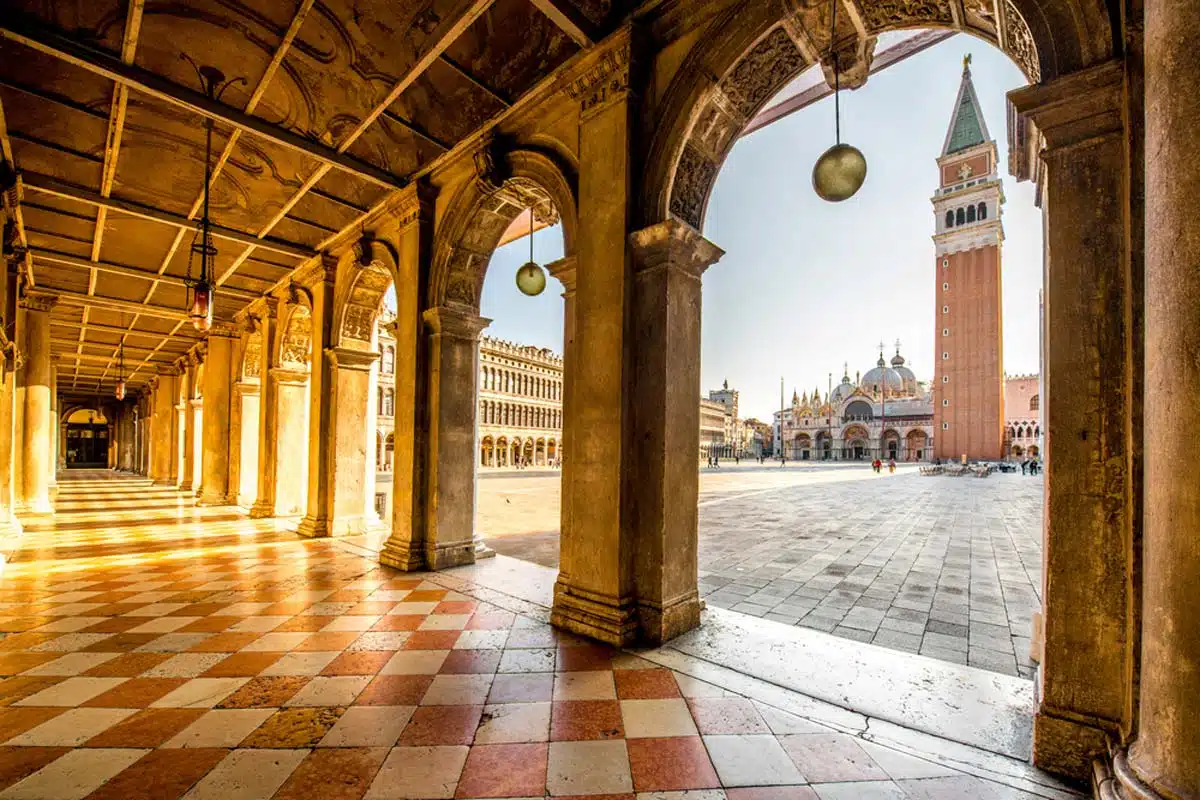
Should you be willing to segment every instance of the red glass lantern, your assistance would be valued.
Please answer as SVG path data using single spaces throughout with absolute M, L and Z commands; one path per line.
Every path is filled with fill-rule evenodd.
M 192 291 L 192 300 L 189 311 L 189 316 L 196 330 L 202 332 L 208 331 L 211 327 L 213 319 L 213 288 L 207 281 L 202 280 L 197 283 Z

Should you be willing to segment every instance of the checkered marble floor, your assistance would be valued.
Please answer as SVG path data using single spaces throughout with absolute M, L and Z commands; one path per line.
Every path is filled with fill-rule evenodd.
M 1012 798 L 1039 797 L 829 728 L 626 653 L 554 631 L 540 614 L 516 604 L 521 613 L 450 587 L 436 575 L 399 574 L 333 540 L 308 541 L 281 534 L 270 522 L 205 517 L 180 494 L 131 480 L 64 481 L 55 522 L 29 525 L 22 549 L 0 578 L 0 798 L 200 800 L 501 797 L 684 800 L 834 798 Z

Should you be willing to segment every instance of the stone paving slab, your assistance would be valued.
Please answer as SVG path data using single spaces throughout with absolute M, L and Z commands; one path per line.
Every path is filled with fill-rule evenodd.
M 901 467 L 896 474 L 876 476 L 867 466 L 841 464 L 834 466 L 744 466 L 701 471 L 699 549 L 701 594 L 710 605 L 770 620 L 1011 675 L 1032 677 L 1034 666 L 1029 659 L 1032 614 L 1040 608 L 1043 477 L 997 474 L 985 479 L 920 476 L 915 468 Z M 501 553 L 557 568 L 559 476 L 524 474 L 509 479 L 496 474 L 479 483 L 479 523 L 489 545 Z

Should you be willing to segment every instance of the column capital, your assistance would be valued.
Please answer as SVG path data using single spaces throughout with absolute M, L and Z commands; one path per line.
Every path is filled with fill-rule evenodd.
M 249 395 L 251 396 L 259 394 L 260 388 L 260 384 L 256 381 L 252 382 L 239 380 L 233 384 L 233 391 L 237 394 L 243 396 Z
M 380 356 L 377 352 L 352 349 L 340 347 L 330 347 L 325 349 L 325 355 L 331 365 L 337 369 L 364 371 L 369 371 L 371 367 Z
M 472 308 L 456 304 L 449 304 L 425 310 L 422 316 L 425 322 L 435 334 L 474 341 L 478 341 L 481 333 L 493 320 L 477 315 Z
M 224 323 L 214 323 L 207 333 L 207 338 L 222 338 L 235 339 L 240 338 L 242 331 L 241 326 Z
M 59 299 L 55 296 L 50 294 L 35 292 L 27 292 L 20 297 L 19 302 L 20 307 L 24 308 L 31 311 L 44 312 L 50 312 Z
M 181 373 L 176 367 L 168 365 L 169 366 L 159 366 L 156 371 L 158 376 L 170 376 L 172 377 L 177 376 Z
M 1101 137 L 1118 134 L 1123 130 L 1122 97 L 1124 71 L 1120 61 L 1110 61 L 1063 76 L 1046 83 L 1032 85 L 1011 91 L 1007 95 L 1010 108 L 1010 131 L 1015 132 L 1018 139 L 1035 136 L 1038 132 L 1046 139 L 1047 153 Z M 1018 151 L 1024 148 L 1026 141 L 1010 142 L 1010 147 Z M 1032 122 L 1036 131 L 1031 131 L 1022 122 Z
M 341 259 L 339 255 L 329 251 L 322 251 L 320 258 L 320 266 L 321 270 L 316 279 L 331 284 L 335 281 L 337 269 Z
M 422 179 L 413 182 L 406 188 L 397 192 L 385 211 L 395 219 L 400 231 L 404 231 L 410 226 L 422 220 L 432 219 L 437 191 L 427 180 Z
M 561 282 L 567 294 L 573 293 L 576 289 L 577 271 L 577 257 L 573 255 L 568 255 L 546 265 L 546 268 L 550 275 Z
M 566 85 L 565 90 L 570 98 L 580 103 L 581 119 L 585 119 L 610 104 L 627 97 L 631 91 L 630 74 L 635 62 L 632 56 L 632 25 L 626 25 L 623 31 L 610 37 L 612 43 L 594 49 L 591 64 Z
M 274 367 L 269 370 L 270 377 L 278 384 L 285 385 L 304 385 L 309 379 L 309 373 L 305 371 L 289 369 L 281 367 Z
M 629 238 L 633 251 L 635 273 L 642 273 L 661 268 L 677 268 L 698 281 L 707 268 L 724 256 L 724 251 L 706 239 L 689 225 L 672 218 L 657 224 L 632 233 Z

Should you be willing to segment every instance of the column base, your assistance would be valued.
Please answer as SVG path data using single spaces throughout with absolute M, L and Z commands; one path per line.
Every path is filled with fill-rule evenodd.
M 18 504 L 15 508 L 14 513 L 21 516 L 48 516 L 54 514 L 54 507 L 48 498 L 40 498 L 29 502 Z
M 696 590 L 687 595 L 672 600 L 663 605 L 640 602 L 638 606 L 638 620 L 642 643 L 657 646 L 700 626 L 700 615 L 703 605 Z
M 152 486 L 168 486 L 175 487 L 175 481 L 168 479 L 152 479 Z
M 1051 711 L 1043 708 L 1036 711 L 1034 720 L 1033 764 L 1041 769 L 1061 775 L 1068 776 L 1080 782 L 1087 782 L 1090 778 L 1094 759 L 1108 756 L 1108 738 L 1106 732 L 1099 728 L 1080 721 L 1052 715 Z
M 1142 779 L 1128 759 L 1128 753 L 1124 748 L 1116 752 L 1112 761 L 1112 771 L 1115 782 L 1122 790 L 1120 794 L 1114 793 L 1114 797 L 1128 798 L 1128 800 L 1168 800 L 1169 796 L 1160 792 Z
M 275 510 L 273 504 L 260 503 L 256 503 L 249 509 L 249 516 L 253 519 L 271 518 L 275 516 Z
M 217 507 L 230 505 L 229 499 L 224 495 L 218 495 L 214 496 L 201 494 L 196 497 L 195 505 L 199 507 Z
M 323 538 L 329 536 L 329 529 L 328 520 L 324 518 L 312 517 L 306 515 L 301 521 L 296 531 L 296 534 L 310 538 Z
M 193 491 L 192 481 L 185 481 L 179 483 L 177 488 L 181 491 L 188 492 Z
M 631 599 L 606 597 L 572 588 L 568 580 L 561 573 L 556 583 L 550 623 L 556 627 L 618 647 L 630 645 L 636 642 L 638 634 L 636 612 Z
M 482 538 L 473 540 L 474 550 L 474 557 L 476 561 L 483 559 L 495 557 L 497 552 L 489 547 Z
M 426 564 L 424 551 L 410 547 L 408 542 L 395 542 L 389 538 L 379 554 L 379 563 L 403 572 L 411 572 L 424 571 Z

